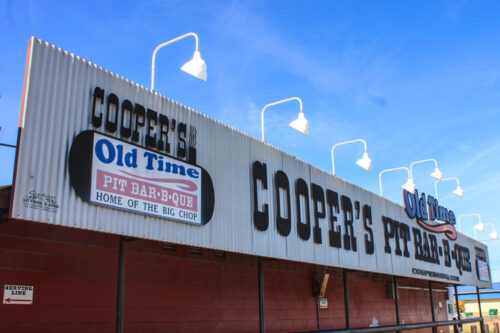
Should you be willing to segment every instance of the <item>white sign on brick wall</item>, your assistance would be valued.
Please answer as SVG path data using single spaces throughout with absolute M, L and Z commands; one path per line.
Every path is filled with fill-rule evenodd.
M 4 285 L 4 291 L 3 304 L 33 304 L 34 286 L 30 286 L 8 285 Z

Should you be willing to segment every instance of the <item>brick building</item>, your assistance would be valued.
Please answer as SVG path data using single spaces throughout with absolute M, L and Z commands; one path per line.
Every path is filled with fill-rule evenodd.
M 447 320 L 445 286 L 464 285 L 491 287 L 487 246 L 455 231 L 455 213 L 423 193 L 404 190 L 405 208 L 354 185 L 167 98 L 34 37 L 30 39 L 13 186 L 1 189 L 0 258 L 0 281 L 4 286 L 4 301 L 0 308 L 0 330 L 11 332 L 201 332 L 309 331 L 401 325 Z

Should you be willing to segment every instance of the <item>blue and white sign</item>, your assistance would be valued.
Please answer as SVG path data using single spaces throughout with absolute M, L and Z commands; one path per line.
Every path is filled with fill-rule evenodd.
M 162 218 L 199 225 L 209 222 L 203 219 L 202 202 L 202 177 L 208 177 L 207 173 L 200 167 L 185 162 L 93 131 L 84 131 L 75 138 L 70 151 L 69 162 L 69 170 L 71 183 L 81 198 L 90 203 Z

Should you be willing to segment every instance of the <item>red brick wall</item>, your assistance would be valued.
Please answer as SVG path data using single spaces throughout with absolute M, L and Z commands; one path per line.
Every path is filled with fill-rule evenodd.
M 118 236 L 60 227 L 36 223 L 15 221 L 0 225 L 0 287 L 6 284 L 35 286 L 33 305 L 0 305 L 0 332 L 114 332 L 115 322 Z M 258 304 L 257 259 L 251 256 L 227 253 L 225 258 L 216 258 L 212 250 L 204 250 L 201 255 L 191 253 L 189 247 L 179 246 L 176 252 L 163 250 L 160 242 L 142 240 L 126 244 L 125 321 L 125 332 L 256 332 L 259 327 Z M 317 329 L 316 301 L 312 291 L 312 273 L 323 269 L 313 265 L 277 260 L 264 262 L 266 331 L 296 331 Z M 386 285 L 390 277 L 358 272 L 349 272 L 349 283 L 351 322 L 352 327 L 369 326 L 375 317 L 380 325 L 391 325 L 396 323 L 394 301 L 387 298 Z M 342 270 L 329 270 L 330 278 L 326 293 L 329 305 L 328 309 L 320 310 L 322 329 L 345 328 Z M 428 291 L 401 289 L 401 316 L 405 323 L 431 321 Z M 446 320 L 444 293 L 436 291 L 435 300 L 438 320 Z M 425 282 L 406 279 L 401 283 L 426 286 Z M 443 308 L 436 306 L 440 300 Z

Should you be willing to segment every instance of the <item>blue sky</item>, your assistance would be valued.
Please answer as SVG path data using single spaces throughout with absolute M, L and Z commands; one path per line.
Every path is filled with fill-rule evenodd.
M 158 44 L 192 30 L 200 36 L 200 51 L 208 66 L 208 80 L 205 84 L 177 69 L 192 56 L 194 41 L 190 39 L 168 46 L 158 53 L 155 87 L 160 93 L 256 137 L 260 137 L 260 110 L 265 104 L 293 96 L 303 98 L 305 114 L 309 121 L 310 135 L 306 138 L 286 125 L 297 116 L 297 107 L 293 102 L 266 110 L 266 141 L 325 170 L 331 170 L 330 148 L 334 143 L 363 137 L 368 143 L 368 151 L 373 161 L 373 170 L 369 173 L 357 167 L 353 162 L 362 156 L 362 144 L 345 146 L 336 150 L 336 172 L 342 178 L 378 193 L 378 173 L 384 169 L 409 165 L 413 161 L 429 158 L 437 159 L 444 177 L 458 177 L 465 193 L 461 199 L 450 193 L 456 188 L 452 181 L 438 184 L 440 204 L 452 209 L 457 214 L 480 213 L 484 222 L 494 223 L 500 233 L 500 217 L 497 210 L 500 200 L 500 55 L 500 2 L 487 1 L 279 1 L 51 1 L 0 0 L 0 127 L 0 142 L 15 145 L 28 39 L 34 35 L 143 85 L 150 86 L 151 53 Z M 383 178 L 384 196 L 401 204 L 401 186 L 407 178 L 403 172 L 386 173 Z M 0 146 L 0 185 L 11 184 L 15 150 Z M 500 241 L 488 241 L 491 225 L 477 237 L 488 244 L 494 279 L 500 282 Z M 414 175 L 416 186 L 425 193 L 434 194 L 434 181 L 429 177 L 433 164 L 416 165 Z M 462 230 L 472 236 L 476 218 L 463 218 Z

